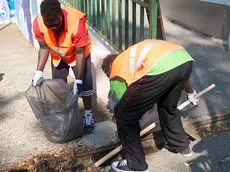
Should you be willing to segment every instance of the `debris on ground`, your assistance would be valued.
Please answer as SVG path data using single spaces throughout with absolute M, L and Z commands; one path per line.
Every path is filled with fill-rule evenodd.
M 220 121 L 216 123 L 214 123 L 209 126 L 204 126 L 197 128 L 195 132 L 203 139 L 205 139 L 210 136 L 214 135 L 220 132 L 226 132 L 230 131 L 230 121 L 228 120 L 224 121 Z
M 83 145 L 79 142 L 77 145 L 73 145 L 69 147 L 65 148 L 61 148 L 51 153 L 47 153 L 38 155 L 28 155 L 24 161 L 20 163 L 12 165 L 10 168 L 0 170 L 2 172 L 63 172 L 61 171 L 70 172 L 107 172 L 111 170 L 109 165 L 115 160 L 121 160 L 123 155 L 119 154 L 104 164 L 103 167 L 99 168 L 94 167 L 94 163 L 109 152 L 103 152 L 90 155 L 87 152 L 93 151 L 85 145 Z M 210 126 L 209 127 L 205 126 L 196 129 L 196 133 L 203 139 L 207 138 L 209 136 L 216 134 L 217 132 L 230 131 L 230 121 L 226 122 L 217 123 Z M 229 158 L 226 158 L 218 163 L 224 164 L 223 163 L 229 162 Z M 185 161 L 184 165 L 189 167 L 193 164 Z M 85 156 L 79 156 L 80 154 Z
M 87 149 L 88 148 L 86 146 L 78 147 L 65 148 L 65 149 L 61 148 L 53 153 L 49 153 L 37 155 L 28 155 L 22 163 L 15 164 L 13 165 L 9 168 L 0 170 L 1 171 L 9 172 L 18 171 L 39 172 L 63 172 L 61 171 L 70 172 L 79 171 L 96 172 L 100 170 L 99 168 L 93 167 L 91 157 L 87 157 L 75 158 L 77 154 L 79 154 L 82 152 L 87 150 Z
M 224 159 L 220 160 L 219 159 L 219 164 L 220 166 L 224 164 L 228 164 L 229 166 L 230 162 L 230 156 L 226 157 Z
M 184 165 L 188 167 L 192 165 L 194 163 L 190 162 L 192 163 L 186 162 L 184 162 Z
M 101 167 L 94 167 L 94 162 L 95 162 L 109 152 L 110 150 L 103 152 L 90 155 L 90 152 L 93 152 L 93 149 L 89 149 L 86 145 L 82 145 L 81 142 L 76 146 L 74 145 L 70 147 L 66 148 L 61 148 L 56 151 L 48 153 L 38 154 L 40 155 L 33 155 L 31 154 L 26 157 L 22 162 L 14 164 L 8 168 L 2 169 L 0 169 L 0 172 L 109 172 L 111 169 L 110 165 L 114 160 L 118 161 L 122 159 L 122 155 L 120 153 L 109 160 Z

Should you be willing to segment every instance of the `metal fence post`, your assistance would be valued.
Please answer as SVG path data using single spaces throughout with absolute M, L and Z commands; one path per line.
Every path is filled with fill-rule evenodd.
M 149 6 L 150 10 L 150 27 L 149 25 L 150 29 L 149 28 L 150 32 L 150 37 L 156 39 L 157 35 L 157 17 L 158 11 L 157 13 L 158 8 L 158 4 L 157 0 L 150 0 L 150 8 Z

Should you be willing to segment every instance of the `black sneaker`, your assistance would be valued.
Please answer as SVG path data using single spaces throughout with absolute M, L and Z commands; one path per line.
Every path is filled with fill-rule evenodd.
M 188 147 L 184 149 L 180 152 L 181 154 L 182 155 L 186 157 L 188 157 L 192 156 L 192 152 L 189 146 Z
M 148 172 L 148 170 L 140 171 L 135 171 L 129 168 L 127 164 L 127 161 L 125 160 L 121 161 L 119 161 L 113 162 L 111 166 L 114 171 L 119 172 Z

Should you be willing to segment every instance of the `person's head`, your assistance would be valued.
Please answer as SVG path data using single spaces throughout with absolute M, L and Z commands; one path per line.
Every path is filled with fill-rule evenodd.
M 109 77 L 110 76 L 112 64 L 113 62 L 119 54 L 110 54 L 108 55 L 104 58 L 102 63 L 101 68 L 105 74 Z
M 46 26 L 48 28 L 55 31 L 61 27 L 63 23 L 63 13 L 62 11 L 60 2 L 57 0 L 43 0 L 40 6 L 42 18 L 43 18 L 44 23 Z

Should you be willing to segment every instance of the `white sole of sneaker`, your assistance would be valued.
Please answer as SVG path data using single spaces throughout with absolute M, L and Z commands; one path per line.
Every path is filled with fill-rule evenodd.
M 180 154 L 185 157 L 189 157 L 192 156 L 193 153 L 192 152 L 188 154 Z
M 117 169 L 115 166 L 111 165 L 112 169 L 116 172 L 148 172 L 148 170 L 142 171 L 128 171 Z

